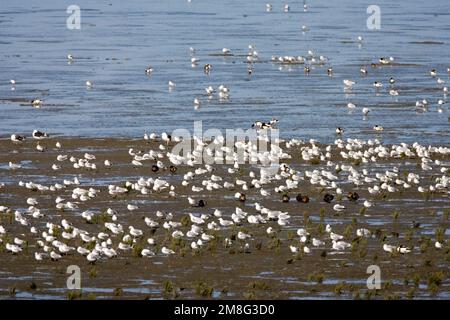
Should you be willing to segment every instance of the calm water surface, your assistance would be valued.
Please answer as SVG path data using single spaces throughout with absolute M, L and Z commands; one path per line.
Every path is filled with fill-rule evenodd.
M 146 131 L 172 130 L 179 127 L 192 129 L 194 120 L 202 120 L 204 128 L 247 128 L 256 120 L 266 121 L 276 116 L 280 121 L 280 134 L 285 137 L 316 138 L 324 142 L 333 141 L 336 126 L 345 128 L 345 137 L 371 138 L 378 137 L 387 142 L 414 141 L 449 145 L 450 138 L 448 104 L 440 114 L 437 110 L 437 99 L 445 99 L 442 89 L 428 73 L 431 68 L 436 68 L 447 85 L 450 81 L 447 69 L 450 64 L 450 1 L 376 1 L 381 9 L 381 30 L 371 31 L 366 28 L 367 8 L 373 1 L 345 0 L 341 1 L 309 0 L 310 10 L 304 13 L 302 1 L 272 1 L 273 12 L 265 12 L 265 1 L 241 1 L 179 0 L 157 1 L 75 1 L 81 7 L 81 30 L 66 29 L 67 8 L 73 1 L 2 1 L 0 11 L 0 137 L 6 137 L 14 132 L 28 134 L 36 128 L 55 134 L 83 136 L 140 136 Z M 327 77 L 326 66 L 314 68 L 309 76 L 305 75 L 302 66 L 283 67 L 270 61 L 271 55 L 306 55 L 309 50 L 328 57 L 334 71 L 333 78 Z M 359 66 L 377 61 L 380 56 L 394 56 L 398 65 L 372 70 L 363 79 L 359 74 Z M 230 99 L 224 102 L 215 97 L 209 101 L 204 94 L 204 87 L 225 84 L 231 89 Z M 254 44 L 260 55 L 260 61 L 254 64 L 254 74 L 249 78 L 245 61 L 248 44 Z M 388 78 L 394 75 L 400 95 L 394 98 L 388 94 Z M 430 104 L 428 112 L 417 112 L 414 106 L 417 99 L 427 99 Z M 359 82 L 349 94 L 343 91 L 342 79 L 352 79 Z M 22 101 L 40 97 L 44 102 L 42 109 L 34 109 Z M 201 60 L 196 68 L 191 68 L 189 46 L 196 49 L 195 57 Z M 230 48 L 234 55 L 227 57 L 217 55 L 223 47 Z M 371 128 L 376 124 L 384 125 L 383 135 L 376 135 Z M 370 116 L 364 120 L 360 109 L 365 106 L 372 108 Z M 371 84 L 379 80 L 386 85 L 377 93 Z M 213 69 L 208 77 L 203 72 L 204 63 L 211 63 Z M 155 70 L 151 78 L 145 75 L 144 70 L 150 64 Z M 202 102 L 200 110 L 194 110 L 193 101 L 197 96 Z M 178 85 L 173 92 L 169 92 L 167 83 L 170 79 Z M 352 113 L 345 107 L 348 102 L 356 103 L 357 107 Z M 86 90 L 85 80 L 94 81 L 94 89 Z M 9 78 L 18 81 L 15 90 L 11 90 Z M 69 65 L 66 56 L 71 53 L 76 60 Z M 359 34 L 365 38 L 361 46 L 355 41 Z M 290 3 L 290 13 L 283 12 L 284 3 Z M 303 24 L 310 29 L 302 34 Z

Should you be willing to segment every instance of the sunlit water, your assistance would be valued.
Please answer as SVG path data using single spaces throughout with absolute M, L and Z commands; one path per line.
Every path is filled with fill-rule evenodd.
M 335 1 L 308 1 L 310 9 L 304 13 L 302 1 L 272 1 L 273 12 L 265 12 L 266 1 L 221 1 L 193 0 L 192 4 L 184 0 L 156 1 L 76 1 L 81 8 L 81 30 L 66 29 L 67 9 L 74 1 L 20 1 L 1 1 L 0 14 L 0 135 L 5 137 L 14 132 L 28 134 L 36 128 L 55 134 L 82 136 L 140 136 L 146 131 L 172 130 L 176 128 L 192 129 L 194 120 L 203 120 L 203 128 L 247 128 L 256 120 L 267 121 L 275 117 L 280 120 L 280 134 L 285 137 L 316 138 L 327 143 L 335 138 L 334 131 L 337 126 L 344 127 L 346 137 L 370 138 L 378 137 L 387 142 L 418 141 L 424 143 L 449 144 L 448 106 L 444 106 L 442 114 L 437 112 L 437 99 L 444 99 L 442 88 L 427 74 L 431 68 L 436 68 L 447 85 L 450 47 L 450 4 L 448 0 L 426 1 L 376 1 L 381 9 L 381 30 L 371 31 L 366 28 L 367 8 L 372 2 L 351 0 Z M 333 78 L 327 77 L 326 66 L 314 68 L 309 76 L 305 75 L 302 66 L 281 68 L 269 60 L 272 55 L 306 55 L 309 50 L 329 58 L 334 70 Z M 393 56 L 399 65 L 369 70 L 369 75 L 363 79 L 359 74 L 360 65 L 377 61 L 380 56 Z M 231 90 L 230 100 L 221 103 L 216 96 L 210 101 L 206 97 L 203 90 L 210 85 L 215 87 L 225 83 Z M 255 44 L 261 60 L 254 64 L 254 74 L 249 78 L 245 59 L 249 44 Z M 387 92 L 389 76 L 395 76 L 400 95 L 392 98 Z M 427 99 L 431 104 L 428 112 L 416 112 L 414 105 L 417 99 Z M 34 109 L 19 99 L 41 98 L 45 101 L 42 109 Z M 342 79 L 352 79 L 358 82 L 349 95 L 343 91 Z M 189 46 L 196 49 L 195 57 L 201 60 L 196 68 L 191 68 Z M 371 84 L 377 79 L 385 84 L 378 96 Z M 383 134 L 377 136 L 371 129 L 376 123 L 385 127 Z M 226 57 L 217 55 L 223 47 L 230 48 L 234 56 Z M 212 64 L 212 73 L 207 77 L 202 70 L 205 63 Z M 361 111 L 365 105 L 373 110 L 364 121 Z M 197 97 L 203 102 L 199 110 L 194 110 L 193 101 Z M 155 70 L 151 77 L 145 75 L 144 70 L 150 64 Z M 168 90 L 169 79 L 178 85 L 172 93 Z M 85 85 L 86 80 L 94 81 L 94 88 L 88 91 Z M 350 113 L 346 106 L 349 101 L 358 107 Z M 16 90 L 11 90 L 9 79 L 17 80 Z M 66 57 L 70 52 L 76 59 L 69 65 Z M 365 38 L 361 47 L 356 41 L 358 34 Z M 290 3 L 290 13 L 283 12 L 284 3 Z M 302 34 L 301 25 L 306 25 L 310 30 Z

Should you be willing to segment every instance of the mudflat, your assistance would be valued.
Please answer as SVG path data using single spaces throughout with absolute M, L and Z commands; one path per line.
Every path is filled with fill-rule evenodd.
M 194 298 L 248 299 L 363 298 L 449 298 L 448 263 L 450 258 L 448 240 L 450 201 L 445 180 L 449 172 L 450 154 L 443 149 L 408 145 L 411 155 L 375 157 L 366 163 L 348 156 L 348 146 L 363 153 L 381 145 L 343 141 L 328 146 L 306 141 L 279 145 L 290 158 L 281 159 L 276 176 L 261 184 L 261 166 L 257 164 L 240 164 L 238 170 L 227 164 L 203 165 L 172 164 L 166 156 L 175 143 L 168 144 L 159 140 L 82 138 L 49 138 L 40 142 L 44 152 L 37 151 L 35 140 L 17 143 L 0 139 L 0 224 L 3 228 L 0 238 L 0 298 L 98 299 L 107 298 L 133 299 Z M 77 265 L 81 271 L 81 290 L 67 289 L 67 267 Z M 381 289 L 368 289 L 368 268 L 371 264 L 380 268 Z M 333 248 L 332 235 L 341 235 L 345 249 Z M 162 156 L 131 163 L 137 156 L 151 153 Z M 304 161 L 304 153 L 312 149 L 326 157 L 316 156 Z M 91 261 L 77 250 L 81 247 L 93 253 Z M 116 254 L 110 258 L 102 252 L 102 248 L 112 249 Z M 156 179 L 167 183 L 167 187 L 154 188 Z M 127 189 L 111 195 L 112 185 Z M 296 201 L 299 194 L 309 197 L 309 202 Z M 326 194 L 333 196 L 329 204 L 323 200 Z M 11 253 L 11 245 L 20 248 L 20 252 Z M 58 155 L 67 155 L 67 160 L 57 161 Z M 429 168 L 423 165 L 423 158 L 429 159 Z M 15 169 L 9 168 L 9 162 L 21 166 Z M 151 168 L 159 162 L 163 165 L 157 170 Z M 95 169 L 85 167 L 86 163 L 95 164 Z M 231 222 L 229 226 L 221 225 L 221 220 Z M 385 150 L 397 150 L 391 144 Z M 105 166 L 104 160 L 109 160 L 112 166 Z M 279 189 L 295 181 L 294 186 Z M 383 182 L 393 188 L 383 189 Z M 193 173 L 199 167 L 205 172 Z M 384 243 L 393 251 L 385 251 Z M 51 252 L 58 255 L 56 259 L 51 258 Z M 379 186 L 379 192 L 373 191 L 374 186 Z M 236 193 L 246 196 L 239 200 Z M 62 148 L 54 147 L 57 140 Z M 184 176 L 193 171 L 192 178 Z M 420 150 L 429 150 L 425 156 Z

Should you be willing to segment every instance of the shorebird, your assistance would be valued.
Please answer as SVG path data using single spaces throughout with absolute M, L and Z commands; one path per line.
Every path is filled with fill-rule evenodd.
M 129 211 L 134 211 L 138 209 L 139 207 L 135 205 L 129 204 L 128 203 L 127 208 Z
M 326 245 L 325 244 L 325 242 L 321 240 L 314 238 L 312 238 L 312 243 L 314 247 L 318 247 Z
M 231 54 L 231 50 L 228 48 L 223 48 L 222 50 L 222 54 L 225 55 L 230 55 Z
M 214 89 L 212 86 L 208 86 L 210 87 L 205 88 L 206 94 L 210 96 L 214 93 L 215 90 Z
M 365 200 L 363 204 L 364 206 L 364 207 L 368 208 L 372 207 L 373 203 L 372 205 L 372 202 L 366 200 L 366 202 Z
M 219 224 L 224 227 L 228 227 L 235 224 L 233 223 L 235 222 L 228 220 L 224 220 L 223 218 L 219 218 Z
M 358 228 L 356 232 L 357 236 L 362 237 L 366 237 L 370 236 L 371 233 L 370 230 L 363 228 Z
M 375 131 L 380 132 L 384 130 L 384 128 L 383 127 L 379 125 L 375 125 L 373 128 Z
M 341 240 L 342 241 L 337 241 L 333 240 L 332 243 L 332 247 L 334 250 L 341 251 L 351 247 L 351 244 L 350 244 L 346 242 Z
M 34 107 L 38 108 L 42 105 L 43 101 L 39 99 L 33 99 L 35 100 L 31 100 L 31 105 Z
M 326 193 L 324 196 L 323 200 L 327 203 L 331 203 L 334 198 L 334 196 L 332 194 Z
M 20 246 L 8 243 L 6 243 L 5 248 L 8 252 L 9 251 L 14 254 L 18 254 L 18 253 L 22 252 L 22 248 Z
M 45 148 L 43 146 L 42 147 L 38 141 L 36 148 L 39 152 L 44 152 L 45 150 Z
M 150 75 L 152 74 L 154 70 L 153 67 L 150 66 L 145 69 L 145 73 L 146 75 Z
M 53 251 L 52 252 L 51 250 L 50 255 L 52 261 L 57 261 L 63 257 L 59 254 Z
M 391 89 L 389 92 L 390 95 L 393 96 L 398 96 L 399 94 L 397 90 Z
M 375 81 L 373 84 L 373 85 L 375 88 L 379 88 L 383 87 L 383 84 L 381 82 Z
M 356 82 L 351 80 L 345 79 L 343 81 L 344 86 L 350 88 L 354 85 L 356 84 Z
M 22 142 L 26 139 L 25 136 L 21 136 L 16 134 L 12 134 L 10 138 L 12 142 Z
M 404 254 L 412 252 L 410 251 L 412 250 L 408 248 L 403 246 L 400 246 L 396 248 L 397 252 Z
M 344 210 L 345 208 L 345 206 L 339 204 L 335 204 L 333 207 L 333 211 L 334 210 L 338 212 L 340 212 Z
M 387 243 L 383 244 L 383 250 L 387 252 L 392 253 L 396 251 L 397 249 L 397 247 L 392 245 L 386 244 Z
M 129 226 L 129 231 L 130 235 L 131 235 L 136 238 L 139 237 L 141 237 L 143 235 L 143 231 L 135 228 L 133 226 Z
M 32 134 L 33 138 L 37 140 L 42 140 L 49 137 L 50 136 L 46 133 L 41 131 L 35 130 L 34 130 Z
M 38 261 L 43 261 L 45 256 L 43 253 L 35 252 L 34 257 L 35 255 L 35 260 Z
M 166 255 L 170 255 L 175 253 L 174 251 L 166 247 L 162 247 L 161 252 Z
M 94 252 L 90 252 L 86 257 L 86 260 L 90 263 L 92 264 L 98 260 L 100 256 L 97 252 L 93 251 Z
M 140 254 L 142 255 L 140 256 L 146 257 L 150 257 L 155 255 L 156 254 L 152 251 L 148 249 L 142 249 Z
M 353 201 L 357 201 L 359 198 L 359 194 L 356 192 L 348 192 L 347 197 L 348 200 Z
M 379 63 L 383 65 L 386 65 L 390 63 L 392 61 L 389 59 L 384 58 L 386 57 L 383 57 L 379 58 Z

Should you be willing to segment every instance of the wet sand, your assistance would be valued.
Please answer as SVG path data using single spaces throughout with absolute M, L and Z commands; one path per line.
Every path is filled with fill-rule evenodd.
M 0 182 L 5 184 L 0 190 L 0 204 L 11 209 L 0 214 L 0 223 L 7 231 L 0 244 L 0 298 L 100 299 L 105 298 L 135 299 L 192 298 L 255 299 L 366 298 L 427 298 L 450 299 L 448 264 L 450 258 L 448 240 L 450 205 L 448 189 L 420 194 L 414 186 L 408 190 L 371 196 L 364 185 L 358 188 L 348 183 L 342 186 L 344 194 L 339 202 L 339 195 L 329 204 L 322 200 L 327 190 L 310 184 L 308 180 L 300 181 L 299 188 L 289 192 L 289 203 L 281 202 L 281 195 L 274 192 L 275 182 L 263 187 L 273 194 L 263 198 L 258 189 L 252 188 L 245 192 L 247 199 L 244 203 L 234 199 L 235 190 L 219 190 L 196 193 L 191 191 L 192 184 L 198 186 L 208 175 L 195 178 L 187 188 L 180 185 L 183 175 L 194 168 L 182 165 L 174 174 L 167 170 L 151 172 L 152 161 L 145 161 L 142 167 L 133 167 L 128 150 L 157 150 L 159 144 L 138 139 L 109 139 L 51 138 L 40 143 L 48 149 L 43 153 L 36 150 L 36 142 L 30 139 L 19 145 L 7 140 L 0 140 Z M 31 225 L 43 231 L 47 222 L 60 223 L 63 218 L 94 235 L 107 231 L 103 224 L 112 218 L 103 213 L 108 207 L 117 210 L 118 222 L 128 229 L 129 224 L 144 231 L 144 236 L 138 239 L 131 251 L 119 251 L 118 257 L 111 259 L 103 258 L 93 264 L 77 253 L 67 254 L 58 261 L 35 261 L 34 254 L 39 237 L 28 232 Z M 153 231 L 146 226 L 143 217 L 154 217 L 157 210 L 174 213 L 173 221 L 183 221 L 182 232 L 189 230 L 188 213 L 211 214 L 218 208 L 228 220 L 237 206 L 250 213 L 255 214 L 254 201 L 273 210 L 287 211 L 291 215 L 290 224 L 282 228 L 273 220 L 264 225 L 243 224 L 208 233 L 216 238 L 194 252 L 188 239 L 175 240 L 162 228 Z M 371 175 L 398 167 L 400 177 L 405 172 L 420 173 L 422 186 L 443 175 L 435 165 L 431 171 L 421 171 L 419 158 L 403 158 L 367 164 L 352 163 L 357 170 L 368 169 Z M 132 190 L 125 195 L 113 196 L 108 194 L 108 184 L 123 185 L 127 181 L 137 181 L 140 177 L 165 179 L 176 186 L 176 197 L 170 197 L 167 192 L 151 192 L 146 196 Z M 56 210 L 55 199 L 58 195 L 68 200 L 74 187 L 87 188 L 91 187 L 100 191 L 95 198 L 79 203 L 76 210 Z M 305 227 L 312 237 L 327 241 L 325 246 L 316 248 L 310 245 L 311 253 L 291 254 L 289 245 L 300 245 L 296 230 Z M 27 197 L 35 197 L 40 202 L 37 206 L 45 216 L 37 219 L 29 216 L 30 226 L 25 228 L 14 221 L 14 210 L 25 212 Z M 293 158 L 285 162 L 297 171 L 329 169 L 323 161 L 302 161 L 300 154 L 301 145 L 288 150 Z M 39 183 L 49 186 L 77 176 L 81 184 L 55 192 L 29 190 L 18 185 L 19 181 Z M 85 152 L 96 155 L 97 170 L 75 169 L 69 161 L 57 162 L 56 155 L 61 154 L 82 158 Z M 231 175 L 226 172 L 228 165 L 216 165 L 214 173 L 233 183 L 237 177 L 250 183 L 249 170 L 258 171 L 256 166 L 242 165 L 239 173 Z M 324 230 L 326 224 L 332 225 L 334 232 L 345 235 L 344 240 L 352 243 L 352 247 L 339 253 L 331 249 L 331 240 Z M 81 292 L 66 289 L 66 270 L 69 265 L 78 265 L 82 270 Z M 377 264 L 381 270 L 382 289 L 367 290 L 367 267 Z M 6 251 L 4 245 L 16 236 L 28 242 L 20 254 L 14 255 Z M 383 242 L 413 248 L 410 254 L 389 254 L 383 250 Z M 148 237 L 155 238 L 154 257 L 140 257 L 137 249 L 151 246 L 145 244 Z M 253 235 L 246 241 L 235 240 L 229 248 L 224 246 L 225 237 L 234 240 L 239 230 Z M 87 223 L 80 214 L 88 209 L 98 213 L 94 223 Z M 206 207 L 193 207 L 188 204 L 187 196 L 206 201 Z M 374 236 L 361 239 L 355 235 L 358 228 L 368 228 Z M 449 166 L 450 156 L 432 154 L 431 158 Z M 351 203 L 344 195 L 349 191 L 357 191 L 361 198 Z M 309 204 L 297 202 L 295 196 L 299 193 L 310 196 Z M 170 256 L 161 255 L 161 246 L 172 248 L 176 253 Z M 347 163 L 334 148 L 331 161 Z M 22 164 L 22 168 L 13 171 L 8 168 L 8 161 Z M 337 202 L 347 208 L 339 214 L 332 209 Z M 277 236 L 267 236 L 266 229 L 270 226 L 277 230 Z M 140 208 L 132 212 L 127 210 L 127 203 L 137 204 Z M 75 247 L 82 244 L 80 239 L 64 241 Z M 363 209 L 363 202 L 368 199 L 375 204 L 370 208 Z M 435 249 L 434 242 L 438 239 L 445 244 L 442 249 Z M 113 166 L 107 169 L 103 164 L 104 159 L 112 160 Z M 62 165 L 61 171 L 51 170 L 52 163 Z M 60 150 L 53 148 L 57 140 L 63 144 Z M 116 246 L 122 236 L 111 237 Z M 243 250 L 246 242 L 250 245 L 249 250 Z M 339 181 L 347 176 L 339 174 Z

